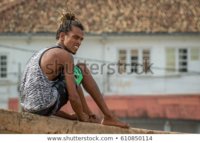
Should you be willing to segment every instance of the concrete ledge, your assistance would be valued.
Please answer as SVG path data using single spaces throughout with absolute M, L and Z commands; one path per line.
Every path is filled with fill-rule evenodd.
M 68 120 L 61 118 L 53 116 L 49 117 L 41 116 L 28 113 L 22 112 L 21 113 L 12 111 L 4 110 L 0 109 L 0 133 L 16 133 L 45 134 L 169 134 L 173 132 L 169 132 L 150 130 L 133 128 L 127 129 L 120 128 L 118 127 L 106 126 L 98 124 L 75 121 Z

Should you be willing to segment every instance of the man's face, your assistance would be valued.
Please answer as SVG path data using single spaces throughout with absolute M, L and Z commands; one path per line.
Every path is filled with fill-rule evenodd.
M 72 27 L 71 31 L 66 33 L 64 40 L 64 44 L 68 51 L 69 50 L 72 54 L 76 54 L 76 53 L 79 48 L 84 37 L 84 33 L 83 32 L 80 28 L 73 26 Z

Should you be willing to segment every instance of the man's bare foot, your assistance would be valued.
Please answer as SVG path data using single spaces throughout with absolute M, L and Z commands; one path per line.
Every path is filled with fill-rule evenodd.
M 105 118 L 105 116 L 101 123 L 102 124 L 104 125 L 115 126 L 123 128 L 129 128 L 130 126 L 126 123 L 124 123 L 115 118 Z
M 89 119 L 91 123 L 96 123 L 101 124 L 101 119 L 94 114 L 90 114 L 92 115 L 89 115 Z

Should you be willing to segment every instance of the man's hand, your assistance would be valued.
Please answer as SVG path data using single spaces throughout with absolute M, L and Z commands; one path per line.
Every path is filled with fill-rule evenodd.
M 78 116 L 78 120 L 84 122 L 91 122 L 89 120 L 89 116 L 85 113 L 84 112 L 79 115 Z

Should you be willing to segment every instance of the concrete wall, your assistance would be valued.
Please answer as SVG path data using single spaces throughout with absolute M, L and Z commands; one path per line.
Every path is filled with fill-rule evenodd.
M 16 133 L 31 134 L 29 133 L 36 134 L 164 134 L 175 133 L 173 132 L 167 132 L 161 131 L 132 128 L 127 129 L 119 128 L 120 127 L 107 126 L 99 124 L 81 122 L 77 121 L 73 121 L 53 116 L 49 117 L 41 116 L 28 113 L 20 113 L 3 110 L 0 109 L 0 133 Z

